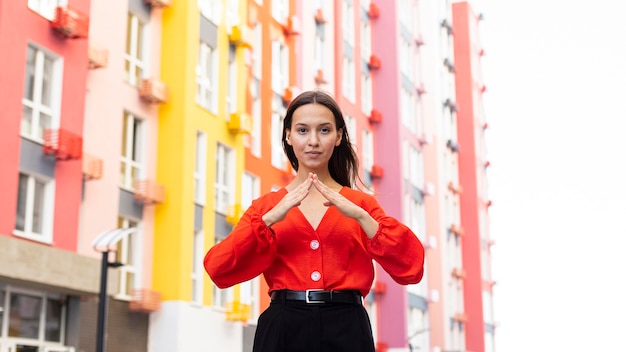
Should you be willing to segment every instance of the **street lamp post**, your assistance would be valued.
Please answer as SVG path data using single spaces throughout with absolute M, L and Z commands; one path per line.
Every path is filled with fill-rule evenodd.
M 97 251 L 102 253 L 100 281 L 100 288 L 99 295 L 96 340 L 96 352 L 105 352 L 105 334 L 106 326 L 107 304 L 107 291 L 108 267 L 119 267 L 124 264 L 117 262 L 109 262 L 109 253 L 114 245 L 116 245 L 118 241 L 131 234 L 138 231 L 138 228 L 123 228 L 102 232 L 93 242 L 93 248 Z

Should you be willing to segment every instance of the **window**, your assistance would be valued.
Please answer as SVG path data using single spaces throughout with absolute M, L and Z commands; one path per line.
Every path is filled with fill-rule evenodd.
M 361 106 L 364 113 L 368 116 L 370 115 L 373 108 L 372 95 L 372 81 L 371 76 L 367 74 L 363 74 L 361 77 Z
M 355 118 L 351 116 L 346 114 L 345 116 L 346 128 L 347 133 L 349 137 L 351 143 L 355 148 L 356 150 L 357 142 L 356 122 Z
M 314 65 L 315 71 L 324 69 L 324 39 L 321 34 L 321 30 L 316 30 L 314 46 Z M 314 72 L 315 76 L 318 72 Z
M 52 243 L 52 232 L 54 205 L 54 181 L 45 179 L 40 177 L 21 172 L 19 173 L 19 181 L 15 234 L 32 240 L 48 243 Z
M 233 150 L 218 142 L 216 156 L 216 171 L 215 194 L 215 207 L 216 211 L 223 214 L 227 214 L 228 206 L 234 203 L 234 167 L 235 163 Z
M 125 67 L 126 81 L 133 86 L 139 86 L 141 79 L 145 77 L 146 67 L 147 62 L 145 53 L 147 50 L 143 47 L 147 42 L 147 38 L 145 38 L 147 33 L 145 24 L 135 15 L 129 12 L 127 22 L 127 29 L 126 48 L 124 57 L 125 63 Z
M 39 142 L 43 142 L 44 130 L 52 127 L 58 124 L 58 110 L 60 101 L 61 81 L 60 73 L 61 69 L 61 59 L 51 55 L 33 45 L 28 45 L 27 54 L 26 74 L 24 88 L 24 95 L 22 100 L 23 108 L 23 113 L 21 123 L 21 135 Z
M 253 123 L 251 136 L 250 137 L 250 150 L 253 155 L 261 159 L 262 151 L 262 107 L 260 95 L 259 93 L 260 89 L 260 82 L 256 77 L 250 81 L 250 85 L 252 94 L 252 123 Z
M 194 196 L 195 203 L 202 205 L 206 204 L 205 203 L 206 187 L 206 167 L 207 153 L 206 134 L 200 131 L 198 131 L 196 135 L 196 153 L 194 173 L 194 185 L 195 183 L 194 191 L 195 195 Z
M 355 98 L 355 68 L 354 61 L 347 56 L 343 58 L 342 81 L 342 90 L 344 97 L 348 98 L 350 101 L 354 102 Z
M 354 8 L 351 0 L 344 0 L 342 4 L 342 21 L 343 39 L 352 46 L 354 46 L 354 42 L 355 32 L 354 23 L 355 19 Z
M 38 13 L 49 20 L 54 20 L 55 14 L 55 10 L 57 6 L 62 6 L 66 4 L 68 0 L 28 0 L 28 8 Z
M 409 151 L 409 160 L 407 165 L 410 165 L 410 180 L 412 185 L 418 188 L 422 189 L 425 183 L 424 174 L 424 160 L 422 152 L 418 149 L 413 146 L 410 146 Z
M 237 66 L 235 58 L 235 49 L 233 45 L 231 45 L 230 48 L 232 60 L 228 63 L 227 80 L 227 88 L 226 105 L 228 119 L 231 113 L 235 113 L 237 110 Z
M 363 162 L 363 167 L 366 172 L 370 172 L 372 167 L 374 163 L 374 153 L 373 138 L 373 134 L 368 130 L 364 128 L 363 132 L 362 144 L 363 152 L 362 156 Z
M 213 49 L 205 43 L 200 42 L 198 64 L 196 68 L 196 82 L 197 86 L 196 101 L 199 105 L 213 113 L 217 113 L 217 93 L 216 84 L 218 79 L 217 66 L 217 51 Z
M 120 268 L 120 279 L 119 292 L 116 298 L 127 299 L 131 299 L 132 290 L 138 287 L 140 280 L 139 276 L 141 260 L 140 242 L 139 241 L 140 236 L 138 232 L 132 232 L 117 242 L 115 254 L 116 258 L 116 262 L 123 264 Z M 118 220 L 118 228 L 131 228 L 140 226 L 138 222 L 127 218 L 120 217 Z
M 192 288 L 192 293 L 191 302 L 202 306 L 203 292 L 203 286 L 204 270 L 203 261 L 205 252 L 204 247 L 204 232 L 200 230 L 201 231 L 194 231 L 193 239 L 192 268 L 191 276 Z
M 289 82 L 289 67 L 288 48 L 279 41 L 272 41 L 272 88 L 276 93 L 281 95 L 284 93 L 284 89 L 288 86 Z
M 289 1 L 287 0 L 272 0 L 272 15 L 278 22 L 282 23 L 286 20 L 289 15 Z
M 66 316 L 66 297 L 57 294 L 32 290 L 21 289 L 11 286 L 0 287 L 0 331 L 4 331 L 7 337 L 20 345 L 22 349 L 16 351 L 47 351 L 52 348 L 65 350 L 63 345 L 65 338 Z
M 253 28 L 254 44 L 256 47 L 256 49 L 251 51 L 251 56 L 253 64 L 253 74 L 254 78 L 260 80 L 262 75 L 262 69 L 263 65 L 262 54 L 262 23 L 256 23 Z
M 122 140 L 120 186 L 133 191 L 135 181 L 142 178 L 144 173 L 143 156 L 143 121 L 129 113 L 127 111 L 124 115 Z
M 242 197 L 241 202 L 242 210 L 246 209 L 251 205 L 252 201 L 260 196 L 260 183 L 259 178 L 248 173 L 244 172 L 242 179 Z
M 285 162 L 288 160 L 284 152 L 282 142 L 282 132 L 284 120 L 284 117 L 279 114 L 275 112 L 272 114 L 271 129 L 272 133 L 271 137 L 272 141 L 272 152 L 271 157 L 272 165 L 277 168 L 282 169 L 285 167 Z
M 222 2 L 218 0 L 198 0 L 198 6 L 202 16 L 210 20 L 215 24 L 219 26 L 221 24 L 222 12 Z
M 372 42 L 371 37 L 371 27 L 369 21 L 361 21 L 361 30 L 360 34 L 361 48 L 361 53 L 363 60 L 368 61 L 371 55 Z
M 401 88 L 400 98 L 401 110 L 400 109 L 401 119 L 403 124 L 411 133 L 416 134 L 418 130 L 418 118 L 416 110 L 416 102 L 415 97 L 412 92 L 408 90 L 404 87 Z
M 226 21 L 229 28 L 234 25 L 236 25 L 240 23 L 239 9 L 239 0 L 228 0 L 227 3 L 227 19 Z

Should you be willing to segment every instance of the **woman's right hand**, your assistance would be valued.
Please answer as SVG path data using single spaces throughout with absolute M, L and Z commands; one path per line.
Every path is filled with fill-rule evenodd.
M 269 211 L 262 216 L 263 220 L 269 228 L 274 224 L 284 219 L 288 211 L 294 207 L 299 206 L 303 200 L 308 196 L 310 188 L 312 187 L 314 180 L 313 174 L 309 173 L 308 177 L 305 181 L 289 192 Z

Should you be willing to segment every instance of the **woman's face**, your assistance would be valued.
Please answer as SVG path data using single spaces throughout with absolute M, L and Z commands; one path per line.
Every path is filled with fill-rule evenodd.
M 293 147 L 294 153 L 298 160 L 299 170 L 303 168 L 307 171 L 319 170 L 328 168 L 328 162 L 333 153 L 335 147 L 340 145 L 342 133 L 342 130 L 337 130 L 334 116 L 328 108 L 321 104 L 312 103 L 300 106 L 293 112 L 291 128 L 286 130 L 286 139 L 288 144 Z

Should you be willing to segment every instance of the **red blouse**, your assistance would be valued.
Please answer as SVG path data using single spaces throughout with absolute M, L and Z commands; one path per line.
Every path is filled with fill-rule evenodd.
M 394 218 L 387 216 L 374 197 L 363 192 L 344 187 L 339 191 L 342 195 L 367 211 L 380 224 L 377 233 L 370 240 L 356 220 L 343 216 L 333 205 L 327 209 L 317 229 L 313 229 L 308 221 L 297 207 L 292 208 L 283 220 L 269 227 L 262 221 L 262 216 L 276 205 L 287 192 L 285 188 L 266 194 L 252 203 L 229 236 L 209 250 L 204 259 L 204 265 L 207 272 L 218 287 L 225 288 L 253 278 L 263 273 L 270 291 L 283 289 L 300 290 L 314 289 L 337 290 L 358 289 L 364 296 L 368 294 L 374 278 L 374 269 L 372 260 L 376 260 L 395 281 L 402 285 L 418 283 L 423 275 L 424 251 L 422 244 L 411 230 Z

